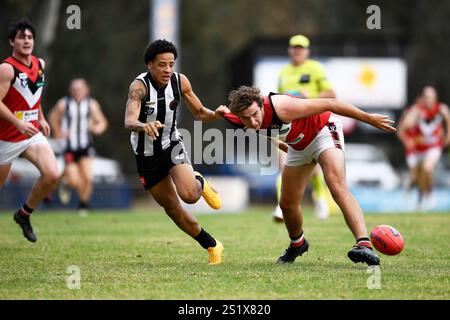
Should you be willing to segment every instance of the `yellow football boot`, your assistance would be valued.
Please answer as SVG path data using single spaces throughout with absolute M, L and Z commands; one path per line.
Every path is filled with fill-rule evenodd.
M 222 254 L 224 250 L 224 246 L 223 245 L 220 241 L 216 240 L 216 246 L 214 247 L 210 247 L 207 249 L 209 256 L 209 265 L 216 265 L 221 263 L 222 261 Z
M 206 180 L 200 173 L 196 171 L 194 175 L 199 176 L 203 178 L 204 184 L 203 188 L 202 195 L 205 200 L 210 207 L 216 210 L 220 209 L 222 205 L 222 203 L 217 191 L 211 186 L 210 181 L 206 181 Z

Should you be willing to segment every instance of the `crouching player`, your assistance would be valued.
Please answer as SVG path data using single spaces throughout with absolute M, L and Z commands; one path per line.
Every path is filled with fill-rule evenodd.
M 283 134 L 277 137 L 286 143 L 281 145 L 287 150 L 287 156 L 284 168 L 282 172 L 282 183 L 280 205 L 287 230 L 291 241 L 289 246 L 278 259 L 278 263 L 293 263 L 296 258 L 308 250 L 309 246 L 303 232 L 303 219 L 300 205 L 310 176 L 317 162 L 323 170 L 325 180 L 334 199 L 343 213 L 346 223 L 355 237 L 356 243 L 348 253 L 348 257 L 354 262 L 363 262 L 369 265 L 378 265 L 381 261 L 372 248 L 368 235 L 362 210 L 353 195 L 349 192 L 345 180 L 344 139 L 341 125 L 338 119 L 331 114 L 334 113 L 365 122 L 379 129 L 389 132 L 397 131 L 392 126 L 393 122 L 387 116 L 376 114 L 369 114 L 347 103 L 333 99 L 301 99 L 281 94 L 271 94 L 263 98 L 258 88 L 242 86 L 237 90 L 233 91 L 229 94 L 230 107 L 220 106 L 218 111 L 226 119 L 247 128 L 255 129 L 261 134 L 273 136 L 270 131 L 274 129 Z
M 175 72 L 174 67 L 178 53 L 177 49 L 172 43 L 165 40 L 156 40 L 147 47 L 144 54 L 144 60 L 148 70 L 140 75 L 131 83 L 125 116 L 125 128 L 131 131 L 130 141 L 135 155 L 137 170 L 143 187 L 148 190 L 156 201 L 179 228 L 198 242 L 208 253 L 209 265 L 216 265 L 222 263 L 222 255 L 224 246 L 201 227 L 195 216 L 182 207 L 179 198 L 186 203 L 196 203 L 202 196 L 211 208 L 218 210 L 221 206 L 221 200 L 218 194 L 200 173 L 194 171 L 183 143 L 181 135 L 177 128 L 177 111 L 182 98 L 192 113 L 197 119 L 207 122 L 220 119 L 220 115 L 204 107 L 194 92 L 188 79 L 185 75 Z

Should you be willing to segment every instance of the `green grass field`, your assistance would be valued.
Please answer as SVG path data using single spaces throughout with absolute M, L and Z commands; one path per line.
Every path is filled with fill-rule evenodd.
M 391 224 L 401 231 L 405 240 L 405 249 L 399 256 L 390 257 L 381 255 L 381 289 L 367 289 L 367 281 L 370 276 L 365 265 L 352 263 L 345 255 L 353 243 L 353 239 L 341 216 L 336 215 L 324 222 L 319 221 L 309 212 L 305 213 L 304 231 L 310 243 L 310 251 L 291 265 L 281 266 L 275 264 L 276 259 L 288 245 L 288 238 L 284 225 L 271 222 L 271 207 L 253 208 L 242 214 L 197 215 L 204 228 L 223 242 L 225 247 L 224 264 L 208 267 L 206 251 L 181 231 L 158 209 L 135 211 L 126 214 L 117 212 L 95 212 L 84 218 L 69 212 L 36 213 L 33 218 L 33 224 L 39 239 L 35 245 L 27 242 L 12 219 L 11 212 L 0 214 L 0 299 L 269 299 L 301 300 L 306 299 L 450 299 L 450 214 L 422 214 L 366 215 L 369 230 L 379 224 Z M 69 290 L 66 285 L 67 267 L 77 265 L 81 271 L 81 289 Z

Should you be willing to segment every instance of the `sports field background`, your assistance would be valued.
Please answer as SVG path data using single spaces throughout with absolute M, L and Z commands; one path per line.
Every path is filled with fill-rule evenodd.
M 405 240 L 405 249 L 400 255 L 392 257 L 381 255 L 381 289 L 367 289 L 367 281 L 370 276 L 365 265 L 352 263 L 346 256 L 354 240 L 342 217 L 334 214 L 325 222 L 318 221 L 309 210 L 305 212 L 304 232 L 310 243 L 310 250 L 292 265 L 278 266 L 275 261 L 288 245 L 288 238 L 284 225 L 271 222 L 271 207 L 254 207 L 243 214 L 197 215 L 203 227 L 221 241 L 225 245 L 224 263 L 217 266 L 208 266 L 206 252 L 193 240 L 178 229 L 160 209 L 153 209 L 134 211 L 125 214 L 121 212 L 96 212 L 82 218 L 73 212 L 38 212 L 31 218 L 39 241 L 33 245 L 24 239 L 19 228 L 13 221 L 11 212 L 0 212 L 0 299 L 270 299 L 302 300 L 307 299 L 450 299 L 450 281 L 449 214 L 425 214 L 365 215 L 369 229 L 379 224 L 392 224 L 402 233 Z M 81 289 L 67 290 L 67 267 L 77 265 L 81 271 Z

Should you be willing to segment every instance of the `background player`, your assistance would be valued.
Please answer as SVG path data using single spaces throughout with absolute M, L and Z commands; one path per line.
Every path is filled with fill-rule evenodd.
M 74 79 L 70 82 L 68 96 L 60 99 L 52 109 L 49 115 L 49 121 L 52 127 L 53 135 L 60 143 L 64 152 L 64 158 L 66 166 L 60 179 L 65 178 L 67 186 L 63 183 L 60 188 L 60 198 L 63 203 L 67 203 L 70 199 L 69 187 L 76 190 L 80 202 L 78 207 L 79 213 L 85 214 L 89 206 L 89 202 L 92 194 L 92 166 L 93 156 L 95 152 L 92 143 L 92 135 L 101 135 L 107 130 L 108 123 L 102 111 L 101 106 L 98 101 L 90 96 L 90 89 L 88 84 L 85 79 Z
M 174 66 L 177 55 L 177 49 L 172 43 L 165 40 L 156 40 L 149 45 L 145 51 L 144 58 L 148 71 L 138 76 L 132 83 L 130 87 L 125 116 L 125 128 L 132 131 L 131 136 L 131 143 L 135 156 L 137 167 L 141 182 L 146 190 L 149 190 L 156 202 L 163 207 L 166 213 L 175 223 L 178 227 L 197 241 L 209 253 L 209 264 L 213 265 L 221 263 L 223 245 L 202 228 L 195 217 L 181 206 L 179 196 L 185 203 L 195 203 L 202 196 L 213 209 L 220 209 L 221 201 L 217 193 L 209 185 L 200 174 L 194 172 L 177 128 L 176 119 L 177 109 L 182 97 L 196 119 L 203 121 L 212 121 L 220 118 L 216 113 L 204 107 L 193 91 L 190 82 L 185 75 L 174 72 Z
M 404 110 L 401 116 L 397 126 L 397 135 L 399 139 L 402 143 L 404 147 L 406 164 L 407 164 L 409 172 L 409 177 L 405 184 L 405 188 L 407 193 L 414 187 L 419 187 L 418 181 L 419 173 L 419 167 L 417 161 L 417 148 L 416 148 L 419 138 L 420 134 L 420 130 L 417 124 L 413 126 L 407 128 L 405 125 L 405 120 L 408 113 L 413 109 L 411 105 L 408 108 Z
M 38 241 L 30 222 L 30 216 L 51 190 L 58 179 L 58 171 L 55 156 L 46 138 L 50 133 L 50 128 L 43 114 L 41 104 L 41 97 L 44 84 L 44 61 L 32 55 L 34 47 L 35 29 L 27 19 L 21 19 L 9 27 L 9 42 L 13 50 L 12 55 L 0 64 L 0 189 L 4 185 L 13 161 L 20 157 L 26 158 L 38 169 L 41 175 L 35 182 L 29 195 L 21 208 L 14 213 L 14 220 L 21 226 L 24 236 L 31 242 Z
M 355 237 L 356 244 L 348 253 L 348 257 L 354 262 L 364 262 L 370 265 L 377 265 L 381 261 L 373 250 L 368 236 L 363 213 L 357 201 L 347 188 L 345 177 L 344 142 L 342 127 L 339 121 L 332 113 L 362 121 L 382 130 L 393 132 L 392 122 L 387 116 L 375 114 L 369 114 L 349 104 L 333 99 L 302 99 L 280 94 L 263 97 L 258 88 L 242 86 L 238 90 L 232 91 L 229 96 L 230 104 L 229 109 L 234 115 L 223 113 L 223 117 L 234 123 L 239 123 L 248 128 L 255 129 L 261 134 L 267 134 L 273 136 L 271 130 L 285 133 L 278 138 L 286 143 L 287 155 L 282 174 L 282 180 L 280 205 L 291 242 L 284 254 L 278 258 L 278 263 L 293 263 L 296 258 L 308 250 L 309 245 L 303 234 L 303 219 L 300 207 L 308 179 L 318 162 L 321 166 L 327 184 L 334 199 L 343 213 L 346 222 Z M 271 129 L 263 133 L 260 129 Z M 227 108 L 221 105 L 220 109 Z
M 433 186 L 433 172 L 441 156 L 443 148 L 450 144 L 450 112 L 447 105 L 438 101 L 438 97 L 436 89 L 431 86 L 424 87 L 419 101 L 411 107 L 411 111 L 406 114 L 403 125 L 405 129 L 410 130 L 418 129 L 418 137 L 416 143 L 416 151 L 410 158 L 410 164 L 418 167 L 418 183 L 420 191 L 419 209 L 431 210 L 435 205 L 435 200 L 432 192 Z
M 299 97 L 306 98 L 337 98 L 331 84 L 327 79 L 324 68 L 320 62 L 309 59 L 310 49 L 310 41 L 305 35 L 296 35 L 290 38 L 288 51 L 290 63 L 281 70 L 279 77 L 279 81 L 278 92 L 289 94 Z M 313 188 L 313 201 L 316 216 L 320 219 L 326 219 L 329 214 L 329 208 L 326 197 L 327 190 L 320 167 L 316 166 L 311 176 L 311 184 Z M 275 221 L 282 221 L 282 212 L 278 204 L 273 214 Z M 286 158 L 285 152 L 280 152 L 280 157 L 279 161 L 280 167 L 281 172 Z M 279 198 L 281 187 L 281 173 L 277 180 L 277 198 Z

